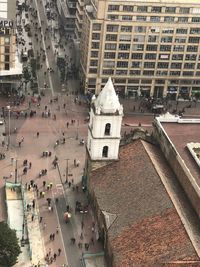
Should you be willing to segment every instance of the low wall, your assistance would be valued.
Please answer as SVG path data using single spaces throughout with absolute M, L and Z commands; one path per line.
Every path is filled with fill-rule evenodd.
M 153 134 L 155 139 L 156 139 L 159 144 L 161 149 L 174 172 L 177 178 L 189 199 L 194 209 L 199 217 L 200 217 L 200 189 L 190 171 L 187 167 L 176 149 L 168 137 L 164 129 L 161 124 L 158 120 L 154 120 L 154 130 Z

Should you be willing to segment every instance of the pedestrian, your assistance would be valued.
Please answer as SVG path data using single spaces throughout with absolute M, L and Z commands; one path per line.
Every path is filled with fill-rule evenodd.
M 29 161 L 29 169 L 31 169 L 32 165 L 31 161 L 30 163 Z
M 24 137 L 22 135 L 21 142 L 25 141 L 24 140 Z
M 39 136 L 39 132 L 37 132 L 37 139 Z
M 59 248 L 58 248 L 58 255 L 59 257 L 61 253 L 61 249 Z
M 91 244 L 94 245 L 94 239 L 95 238 L 91 237 Z
M 76 159 L 74 159 L 74 165 L 76 168 Z
M 75 244 L 76 239 L 74 238 L 69 239 L 71 240 L 71 244 Z
M 39 223 L 43 223 L 42 222 L 43 217 L 41 216 L 40 215 Z
M 19 144 L 19 147 L 21 147 L 21 142 L 17 143 Z
M 53 185 L 53 183 L 51 181 L 50 183 L 49 186 L 50 184 L 50 189 L 52 189 Z
M 85 228 L 84 227 L 84 222 L 82 220 L 81 225 L 81 229 Z
M 32 203 L 33 210 L 35 207 L 35 200 L 33 198 Z
M 55 233 L 53 233 L 52 235 L 52 239 L 54 242 L 55 237 Z
M 69 126 L 69 122 L 67 122 L 66 126 L 67 124 L 67 129 Z
M 56 259 L 57 255 L 58 254 L 54 253 L 54 262 Z
M 45 195 L 45 192 L 43 190 L 42 192 L 42 196 L 44 199 Z
M 70 181 L 68 183 L 70 189 L 71 185 L 71 182 Z
M 52 241 L 52 235 L 51 233 L 49 237 L 50 241 Z
M 85 248 L 87 252 L 89 248 L 89 244 L 87 243 L 85 243 Z
M 56 230 L 56 234 L 60 233 L 59 232 L 59 227 L 57 225 Z
M 46 181 L 43 181 L 43 187 L 47 186 L 46 185 Z
M 82 243 L 80 241 L 78 244 L 78 248 L 81 249 L 82 247 Z
M 34 219 L 34 214 L 32 214 L 31 221 L 32 219 L 32 223 Z

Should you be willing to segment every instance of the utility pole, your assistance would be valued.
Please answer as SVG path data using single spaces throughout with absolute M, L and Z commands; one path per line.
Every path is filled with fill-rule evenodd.
M 68 166 L 69 159 L 65 159 L 66 161 L 66 179 L 65 183 L 68 183 L 69 167 L 69 164 Z
M 15 185 L 17 183 L 18 177 L 18 168 L 17 170 L 18 166 L 17 167 L 18 160 L 16 158 L 15 167 Z

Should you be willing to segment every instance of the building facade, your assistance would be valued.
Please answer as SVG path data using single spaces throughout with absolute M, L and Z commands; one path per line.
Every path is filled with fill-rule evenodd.
M 0 91 L 10 95 L 15 88 L 19 85 L 21 79 L 22 73 L 22 66 L 19 60 L 16 44 L 16 25 L 15 21 L 16 9 L 16 1 L 1 0 L 0 3 L 0 81 L 1 79 L 0 87 Z
M 64 0 L 66 1 L 61 0 L 57 0 L 56 3 L 60 17 L 61 20 L 65 30 L 68 32 L 71 32 L 75 30 L 75 21 L 76 15 L 75 17 L 76 11 L 76 0 Z
M 118 0 L 113 1 L 109 0 L 90 0 L 89 4 L 85 4 L 82 16 L 80 9 L 77 9 L 82 19 L 82 26 L 79 25 L 79 32 L 81 33 L 80 46 L 80 73 L 82 88 L 84 92 L 90 91 L 94 93 L 98 94 L 106 82 L 108 77 L 111 76 L 115 86 L 116 91 L 123 96 L 150 96 L 158 98 L 166 97 L 175 98 L 188 98 L 200 91 L 200 49 L 199 45 L 200 37 L 200 2 L 192 0 L 179 0 L 175 1 L 169 0 L 164 1 L 152 0 L 145 1 L 139 0 L 135 1 L 129 0 L 124 1 Z

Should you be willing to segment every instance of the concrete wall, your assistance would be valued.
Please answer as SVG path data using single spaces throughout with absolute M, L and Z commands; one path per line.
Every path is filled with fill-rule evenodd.
M 177 178 L 183 188 L 191 203 L 198 216 L 200 217 L 200 191 L 198 186 L 194 178 L 185 164 L 181 157 L 168 137 L 161 124 L 159 121 L 155 121 L 154 124 L 154 132 L 153 134 L 160 146 L 168 162 L 176 175 Z

